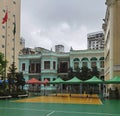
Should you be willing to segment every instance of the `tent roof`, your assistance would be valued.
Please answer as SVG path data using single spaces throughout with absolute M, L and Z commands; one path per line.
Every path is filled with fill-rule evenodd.
M 55 84 L 64 83 L 64 79 L 63 81 L 60 77 L 55 80 L 50 82 L 50 83 Z
M 95 76 L 92 77 L 92 78 L 85 81 L 83 82 L 88 83 L 95 83 L 93 84 L 99 83 L 103 83 L 103 81 Z
M 104 81 L 109 84 L 109 83 L 113 83 L 120 84 L 120 76 L 116 76 L 114 77 L 112 79 Z
M 42 82 L 45 84 L 49 83 L 48 79 L 46 79 Z
M 73 77 L 73 78 L 65 82 L 65 83 L 70 84 L 75 84 L 83 82 L 83 81 L 77 78 L 78 77 Z
M 31 79 L 27 81 L 27 84 L 41 84 L 43 83 L 35 78 L 31 78 Z

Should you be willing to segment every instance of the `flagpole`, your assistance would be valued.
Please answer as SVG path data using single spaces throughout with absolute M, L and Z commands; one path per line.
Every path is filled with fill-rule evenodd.
M 16 18 L 14 14 L 14 27 L 13 31 L 14 39 L 13 44 L 14 48 L 13 53 L 13 63 L 15 63 L 15 46 L 16 48 L 15 43 L 15 35 L 16 31 L 15 33 L 16 29 Z
M 13 60 L 12 66 L 13 70 L 15 67 L 15 52 L 16 48 L 15 44 L 15 40 L 16 28 L 16 18 L 14 14 L 14 21 L 13 26 L 14 24 L 13 33 L 14 38 L 13 43 L 13 48 L 14 46 L 13 53 Z M 15 72 L 14 70 L 13 78 L 15 77 Z
M 6 26 L 5 30 L 6 28 L 5 33 L 5 62 L 7 58 L 7 20 L 6 22 Z M 5 68 L 5 77 L 6 79 L 6 74 L 7 70 L 6 72 L 7 65 Z

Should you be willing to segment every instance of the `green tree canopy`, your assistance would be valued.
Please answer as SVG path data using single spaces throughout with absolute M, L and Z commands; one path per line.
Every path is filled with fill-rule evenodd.
M 3 53 L 0 52 L 0 76 L 3 77 L 5 76 L 6 70 L 7 61 L 4 57 Z

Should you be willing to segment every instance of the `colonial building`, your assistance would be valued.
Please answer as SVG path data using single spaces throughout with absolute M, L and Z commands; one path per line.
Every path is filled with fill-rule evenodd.
M 119 45 L 120 41 L 120 0 L 106 0 L 106 2 L 107 8 L 105 17 L 103 25 L 103 27 L 105 35 L 105 48 L 104 50 L 105 54 L 104 52 L 105 64 L 105 69 L 104 73 L 106 81 L 108 79 L 114 78 L 112 77 L 120 75 L 120 59 L 119 61 L 120 57 L 120 43 Z M 111 87 L 113 87 L 112 85 Z
M 54 51 L 43 49 L 45 48 L 37 48 L 33 49 L 27 48 L 28 49 L 24 49 L 19 56 L 19 71 L 23 72 L 24 77 L 27 81 L 28 80 L 33 77 L 34 77 L 42 81 L 44 81 L 44 79 L 49 79 L 47 80 L 51 81 L 55 80 L 59 75 L 62 78 L 68 78 L 68 71 L 71 66 L 73 70 L 74 71 L 77 67 L 82 68 L 84 64 L 85 67 L 86 66 L 91 69 L 93 65 L 96 65 L 100 73 L 100 77 L 102 77 L 104 73 L 103 74 L 104 68 L 104 53 L 103 49 L 97 50 L 70 50 L 70 52 L 65 52 L 57 49 L 58 50 L 54 52 Z M 62 50 L 64 49 L 64 46 L 62 46 Z M 55 47 L 57 47 L 56 45 Z M 59 48 L 59 45 L 58 46 Z M 60 48 L 61 50 L 61 47 Z
M 2 52 L 7 60 L 8 62 L 7 69 L 14 61 L 17 68 L 18 68 L 18 55 L 21 48 L 22 50 L 25 44 L 24 43 L 24 39 L 20 38 L 20 12 L 21 4 L 21 0 L 0 0 L 0 23 L 1 21 L 0 26 L 0 52 Z

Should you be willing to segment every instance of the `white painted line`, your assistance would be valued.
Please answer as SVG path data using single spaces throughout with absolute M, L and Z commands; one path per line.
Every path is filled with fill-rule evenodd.
M 48 112 L 49 111 L 50 112 L 52 110 L 48 110 L 40 109 L 41 110 L 37 109 L 25 108 L 16 108 L 12 107 L 14 108 L 4 107 L 0 107 L 0 109 L 15 110 L 28 111 L 34 111 L 39 112 L 43 111 L 44 112 Z
M 34 111 L 39 112 L 43 111 L 44 112 L 48 112 L 49 110 L 50 113 L 45 116 L 49 116 L 55 112 L 60 113 L 64 113 L 68 114 L 66 113 L 70 114 L 68 113 L 73 114 L 86 114 L 91 115 L 91 114 L 105 116 L 120 116 L 120 114 L 114 114 L 106 113 L 102 113 L 98 112 L 100 113 L 90 112 L 84 112 L 70 111 L 56 111 L 58 110 L 54 111 L 50 112 L 51 110 L 39 109 L 23 108 L 13 108 L 15 107 L 11 108 L 5 107 L 0 107 L 0 109 L 14 110 L 28 111 Z
M 48 114 L 46 115 L 49 116 L 55 112 L 56 111 L 53 111 Z
M 90 115 L 88 114 L 92 115 L 91 114 L 104 116 L 120 116 L 120 114 L 116 114 L 104 113 L 100 113 L 88 112 L 76 112 L 72 111 L 74 112 L 70 111 L 69 112 L 67 111 L 57 111 L 55 112 L 59 112 L 63 113 L 61 112 L 65 113 L 69 113 L 73 114 L 71 113 L 75 114 L 79 113 L 77 114 L 87 114 Z

